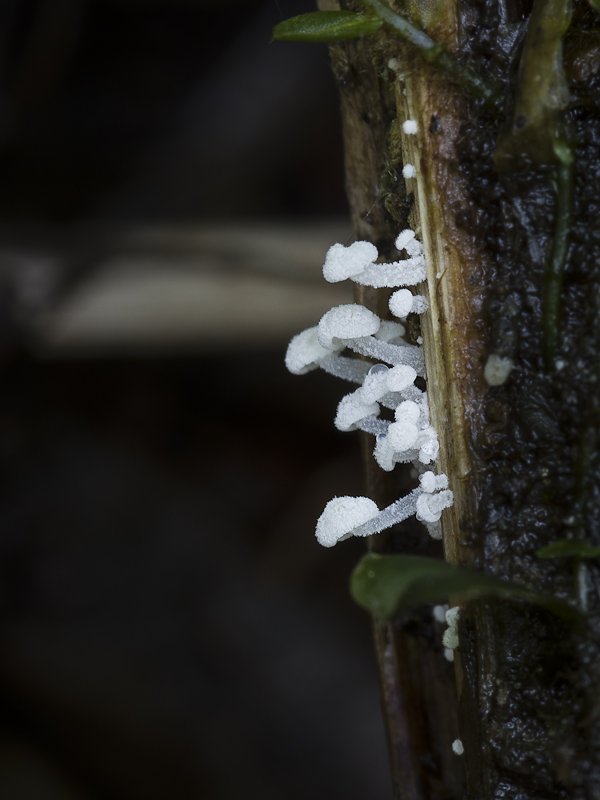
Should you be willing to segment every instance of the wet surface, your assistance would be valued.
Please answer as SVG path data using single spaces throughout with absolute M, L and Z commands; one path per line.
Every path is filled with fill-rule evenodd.
M 555 197 L 553 168 L 521 164 L 517 170 L 498 175 L 493 159 L 496 142 L 510 114 L 510 107 L 495 115 L 473 109 L 457 143 L 460 170 L 467 176 L 478 214 L 462 215 L 458 221 L 485 242 L 488 265 L 486 278 L 489 351 L 514 360 L 514 368 L 505 384 L 488 389 L 473 442 L 478 478 L 478 522 L 464 539 L 475 551 L 477 565 L 488 571 L 587 605 L 587 625 L 577 634 L 544 612 L 508 604 L 486 607 L 492 619 L 484 624 L 481 608 L 463 623 L 462 634 L 474 649 L 475 657 L 464 660 L 469 688 L 479 699 L 485 764 L 479 776 L 484 797 L 521 798 L 595 797 L 600 777 L 600 728 L 596 720 L 599 638 L 598 566 L 593 560 L 581 567 L 569 559 L 541 560 L 535 552 L 558 539 L 579 538 L 600 545 L 600 461 L 596 444 L 598 434 L 600 333 L 599 322 L 600 232 L 597 228 L 600 178 L 600 93 L 596 77 L 574 85 L 567 118 L 575 148 L 575 206 L 564 276 L 559 341 L 553 366 L 545 367 L 543 348 L 543 290 L 545 269 L 554 235 Z M 515 50 L 509 47 L 508 11 L 488 1 L 470 6 L 468 12 L 488 33 L 467 43 L 473 57 L 484 62 L 489 73 L 503 82 L 507 97 L 514 90 Z M 577 4 L 569 37 L 576 40 L 597 24 L 582 4 Z M 493 650 L 494 659 L 486 658 L 486 650 Z

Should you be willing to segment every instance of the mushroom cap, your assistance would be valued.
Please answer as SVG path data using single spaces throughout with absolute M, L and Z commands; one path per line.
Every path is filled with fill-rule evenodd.
M 318 327 L 318 341 L 324 347 L 330 350 L 339 349 L 339 344 L 337 340 L 345 340 L 358 338 L 375 334 L 379 330 L 380 322 L 378 316 L 363 306 L 356 304 L 348 304 L 334 307 L 321 318 Z
M 370 371 L 365 378 L 362 386 L 359 391 L 360 397 L 365 404 L 374 403 L 390 391 L 387 380 L 387 376 L 389 372 L 389 368 L 385 368 L 384 370 L 376 372 Z
M 362 393 L 362 389 L 356 391 L 343 397 L 338 406 L 334 423 L 338 430 L 345 431 L 349 431 L 355 429 L 355 423 L 370 416 L 378 415 L 380 409 L 376 402 L 365 402 Z
M 412 385 L 417 376 L 416 370 L 412 367 L 404 364 L 400 364 L 389 370 L 386 376 L 386 380 L 389 391 L 395 392 L 402 391 Z
M 398 250 L 403 250 L 409 242 L 415 238 L 415 232 L 410 229 L 404 229 L 398 236 L 396 240 L 395 245 Z
M 326 349 L 318 342 L 318 330 L 316 326 L 304 331 L 293 337 L 288 346 L 285 358 L 285 363 L 288 370 L 294 374 L 301 375 L 317 368 L 320 360 L 327 356 L 331 355 L 331 349 Z
M 417 257 L 422 256 L 423 252 L 423 246 L 417 239 L 413 239 L 405 245 L 405 250 L 409 256 L 413 258 Z
M 367 497 L 358 497 L 344 496 L 334 498 L 328 502 L 317 523 L 316 530 L 316 537 L 319 543 L 326 547 L 332 547 L 339 541 L 352 535 L 352 531 L 360 525 L 376 516 L 379 512 L 377 505 Z
M 395 411 L 395 418 L 397 422 L 405 422 L 416 426 L 421 414 L 420 406 L 415 402 L 411 400 L 406 400 L 399 404 Z
M 375 262 L 378 257 L 378 251 L 374 244 L 364 241 L 357 241 L 347 247 L 341 244 L 334 244 L 327 252 L 323 269 L 323 277 L 329 282 L 338 282 L 360 274 L 365 268 Z
M 417 439 L 419 433 L 416 425 L 408 420 L 404 420 L 390 424 L 387 436 L 389 444 L 395 453 L 400 453 L 411 449 L 414 445 Z
M 413 296 L 410 290 L 404 288 L 393 293 L 389 300 L 389 306 L 390 310 L 396 317 L 405 319 L 411 311 L 413 306 Z

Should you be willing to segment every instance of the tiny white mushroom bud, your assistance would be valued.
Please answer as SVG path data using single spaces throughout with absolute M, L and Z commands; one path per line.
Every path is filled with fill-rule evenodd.
M 433 616 L 436 621 L 441 623 L 445 623 L 445 614 L 448 609 L 447 603 L 443 605 L 435 605 L 433 608 Z
M 334 307 L 321 318 L 317 329 L 318 341 L 324 347 L 331 350 L 340 348 L 340 341 L 373 335 L 379 330 L 380 322 L 378 316 L 363 306 L 356 304 L 348 304 Z
M 454 660 L 454 650 L 445 647 L 444 652 L 444 656 L 449 662 L 453 662 Z
M 417 125 L 416 121 L 412 120 L 406 120 L 403 124 L 402 128 L 405 134 L 409 135 L 413 135 L 417 133 Z
M 484 369 L 484 380 L 491 386 L 498 386 L 504 384 L 513 368 L 515 362 L 511 358 L 492 353 L 489 356 Z
M 320 360 L 331 355 L 331 349 L 326 349 L 319 343 L 318 338 L 317 327 L 312 327 L 293 337 L 288 346 L 285 359 L 285 363 L 288 370 L 294 374 L 301 375 L 318 368 Z
M 413 296 L 409 289 L 400 289 L 392 294 L 389 301 L 389 306 L 390 310 L 396 317 L 405 319 L 412 310 L 413 306 Z
M 456 739 L 452 744 L 452 749 L 455 754 L 461 756 L 464 752 L 464 747 L 462 742 L 460 739 Z
M 430 471 L 427 471 L 420 476 L 419 480 L 421 487 L 425 493 L 433 494 L 436 488 L 436 479 L 434 473 Z
M 380 513 L 376 504 L 368 498 L 343 496 L 334 498 L 328 502 L 317 523 L 316 530 L 316 537 L 319 543 L 326 547 L 333 547 L 337 542 L 352 536 L 352 530 Z
M 406 164 L 403 168 L 402 173 L 403 171 L 403 177 L 406 179 L 414 178 L 416 175 L 416 170 L 413 164 Z
M 376 246 L 366 241 L 357 241 L 347 247 L 341 244 L 334 244 L 327 252 L 323 269 L 323 277 L 329 282 L 338 282 L 359 275 L 368 266 L 377 261 L 378 253 Z

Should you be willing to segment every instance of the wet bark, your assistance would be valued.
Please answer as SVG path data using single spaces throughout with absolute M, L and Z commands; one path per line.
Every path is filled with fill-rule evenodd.
M 579 602 L 586 616 L 580 631 L 572 630 L 546 612 L 517 603 L 476 601 L 462 607 L 454 679 L 442 655 L 441 632 L 426 609 L 406 614 L 387 627 L 373 622 L 396 798 L 463 797 L 462 771 L 466 766 L 466 795 L 473 798 L 596 798 L 600 793 L 600 705 L 598 568 L 595 562 L 538 559 L 537 550 L 555 540 L 575 537 L 600 546 L 600 459 L 598 455 L 600 335 L 600 235 L 596 219 L 600 201 L 600 25 L 586 3 L 578 2 L 564 52 L 572 99 L 565 116 L 576 146 L 576 196 L 566 264 L 558 361 L 550 369 L 544 361 L 542 297 L 557 210 L 552 168 L 529 163 L 500 174 L 493 161 L 497 141 L 508 128 L 530 3 L 463 0 L 427 31 L 496 82 L 506 101 L 491 113 L 421 61 L 412 50 L 388 33 L 331 46 L 332 71 L 340 88 L 348 195 L 356 237 L 374 242 L 385 259 L 398 259 L 393 239 L 408 223 L 423 242 L 428 266 L 429 312 L 409 327 L 409 336 L 423 334 L 431 421 L 440 434 L 439 471 L 448 473 L 456 504 L 444 514 L 444 555 L 448 561 L 467 564 Z M 362 441 L 368 494 L 382 507 L 406 491 L 411 475 L 383 474 L 370 457 L 372 442 Z M 418 528 L 408 524 L 369 543 L 374 551 L 441 554 Z M 514 368 L 505 384 L 489 387 L 483 376 L 489 353 L 513 360 Z M 386 317 L 388 292 L 358 287 L 357 300 Z M 320 7 L 360 10 L 351 0 L 321 0 Z M 417 121 L 418 136 L 404 136 L 399 128 L 404 118 Z M 462 760 L 451 753 L 451 741 L 459 735 L 466 749 Z M 402 180 L 403 163 L 416 166 L 417 179 Z

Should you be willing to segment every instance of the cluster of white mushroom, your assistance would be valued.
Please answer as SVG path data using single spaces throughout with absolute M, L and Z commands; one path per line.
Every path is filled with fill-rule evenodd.
M 293 374 L 301 374 L 317 368 L 360 385 L 358 389 L 345 396 L 338 406 L 335 422 L 337 428 L 344 431 L 360 429 L 375 436 L 374 458 L 382 469 L 390 472 L 397 463 L 412 463 L 420 475 L 419 484 L 412 492 L 380 512 L 373 500 L 363 497 L 337 497 L 328 503 L 317 524 L 316 537 L 322 545 L 329 547 L 351 536 L 365 536 L 379 532 L 413 515 L 425 524 L 433 538 L 441 538 L 441 512 L 453 504 L 453 494 L 448 488 L 448 478 L 425 468 L 434 462 L 439 450 L 437 433 L 430 424 L 426 393 L 415 385 L 416 377 L 425 377 L 423 350 L 420 344 L 411 345 L 403 338 L 406 332 L 402 322 L 384 321 L 365 307 L 355 304 L 337 306 L 325 314 L 317 326 L 306 330 L 291 340 L 286 356 L 286 365 Z M 329 249 L 323 269 L 325 280 L 335 282 L 350 278 L 360 284 L 380 288 L 394 288 L 414 285 L 427 279 L 422 246 L 412 230 L 405 230 L 396 239 L 396 248 L 406 251 L 409 258 L 392 263 L 377 263 L 378 251 L 371 243 L 360 241 L 346 247 L 338 243 Z M 392 294 L 389 304 L 392 314 L 402 321 L 411 313 L 422 313 L 428 309 L 428 300 L 404 287 Z M 394 411 L 394 422 L 389 422 L 380 418 L 381 406 Z M 377 363 L 354 359 L 341 354 L 346 349 L 371 359 Z

